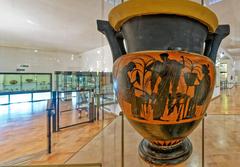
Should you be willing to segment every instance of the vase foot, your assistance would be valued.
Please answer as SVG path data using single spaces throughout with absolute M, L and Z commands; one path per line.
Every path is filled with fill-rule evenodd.
M 187 138 L 180 143 L 173 146 L 159 146 L 155 144 L 149 142 L 148 140 L 144 139 L 141 142 L 139 146 L 139 154 L 142 159 L 147 162 L 151 164 L 158 165 L 166 164 L 169 165 L 173 165 L 178 164 L 186 160 L 191 155 L 192 151 L 192 145 L 189 139 Z

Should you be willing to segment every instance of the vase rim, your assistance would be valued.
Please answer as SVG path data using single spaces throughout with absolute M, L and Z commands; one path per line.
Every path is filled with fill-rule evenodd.
M 111 25 L 116 31 L 120 31 L 121 28 L 123 24 L 132 18 L 139 16 L 150 15 L 166 14 L 171 15 L 175 15 L 188 17 L 197 21 L 198 21 L 208 27 L 209 32 L 215 32 L 215 31 L 218 26 L 218 19 L 215 13 L 208 8 L 197 3 L 189 0 L 157 0 L 159 1 L 153 0 L 130 0 L 128 1 L 123 3 L 113 8 L 109 14 L 109 21 Z

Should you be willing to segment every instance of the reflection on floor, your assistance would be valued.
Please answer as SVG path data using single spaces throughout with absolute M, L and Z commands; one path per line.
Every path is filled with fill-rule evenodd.
M 88 112 L 88 108 L 82 110 L 81 117 L 80 116 L 80 110 L 78 110 L 75 104 L 76 104 L 75 98 L 74 97 L 72 102 L 72 100 L 65 101 L 61 101 L 60 104 L 60 127 L 64 127 L 79 123 L 85 122 L 89 121 Z M 83 106 L 86 107 L 86 105 Z
M 116 116 L 106 113 L 104 122 L 100 121 L 90 124 L 78 126 L 68 129 L 61 130 L 59 133 L 54 134 L 53 139 L 53 153 L 50 155 L 46 153 L 46 114 L 45 112 L 46 102 L 39 102 L 34 104 L 28 103 L 16 104 L 9 106 L 0 106 L 0 149 L 0 164 L 14 164 L 25 161 L 25 164 L 50 164 L 73 163 L 103 163 L 107 167 L 117 167 L 121 165 L 121 116 L 114 120 L 114 122 L 107 126 Z M 235 114 L 240 114 L 240 103 L 238 99 L 240 98 L 240 86 L 229 90 L 223 91 L 221 97 L 212 101 L 208 109 L 208 115 L 206 119 L 205 132 L 205 163 L 206 167 L 234 167 L 240 163 L 240 115 L 232 115 Z M 135 167 L 148 166 L 139 159 L 137 153 L 138 144 L 142 139 L 125 120 L 125 152 L 124 159 L 125 167 Z M 193 153 L 190 159 L 177 167 L 201 167 L 201 125 L 197 128 L 190 137 L 194 147 Z M 116 110 L 116 105 L 105 107 L 105 111 L 112 111 Z M 97 135 L 104 127 L 107 127 L 98 135 Z M 75 117 L 73 115 L 68 118 Z
M 205 139 L 205 167 L 233 167 L 237 166 L 240 162 L 240 130 L 239 126 L 240 120 L 240 115 L 224 115 L 209 115 L 206 120 L 205 133 L 206 138 Z M 121 118 L 119 117 L 111 124 L 106 128 L 96 137 L 76 154 L 67 162 L 69 164 L 90 163 L 103 163 L 103 167 L 121 167 Z M 139 158 L 138 153 L 138 145 L 142 139 L 142 138 L 129 124 L 127 120 L 125 120 L 124 139 L 124 167 L 152 167 L 145 163 Z M 190 137 L 190 139 L 193 145 L 193 152 L 190 158 L 185 162 L 173 167 L 201 167 L 202 163 L 201 126 L 197 126 L 199 127 L 194 131 Z
M 207 110 L 208 114 L 240 114 L 240 103 L 238 99 L 240 99 L 240 86 L 236 87 L 231 88 L 233 89 L 229 89 L 221 90 L 221 94 L 220 98 L 217 98 L 211 102 Z
M 100 121 L 90 124 L 77 126 L 69 129 L 65 129 L 53 135 L 53 152 L 51 155 L 47 154 L 47 132 L 46 121 L 47 123 L 46 111 L 47 101 L 40 101 L 42 102 L 26 103 L 21 103 L 3 106 L 0 106 L 0 149 L 1 147 L 0 156 L 0 165 L 12 165 L 17 164 L 22 162 L 32 164 L 55 164 L 64 163 L 68 159 L 83 146 L 87 143 L 116 117 L 114 114 L 105 112 L 105 117 L 104 121 Z M 68 116 L 63 115 L 62 118 L 66 122 L 70 124 L 74 124 L 78 117 L 74 118 L 74 114 L 79 113 L 72 111 L 68 111 Z
M 79 123 L 81 123 L 89 121 L 89 115 L 87 110 L 82 110 L 80 115 L 80 111 L 75 109 L 74 110 L 62 112 L 60 118 L 61 118 L 60 122 L 61 120 L 61 127 L 64 127 Z M 80 116 L 81 114 L 81 118 Z
M 115 115 L 111 114 L 105 113 L 105 117 L 104 121 L 98 121 L 94 123 L 80 125 L 68 129 L 64 129 L 54 135 L 53 141 L 54 141 L 52 153 L 51 155 L 47 154 L 43 154 L 42 156 L 37 156 L 34 158 L 29 162 L 27 164 L 35 165 L 50 164 L 63 164 L 85 145 L 91 141 L 94 136 L 95 136 L 105 127 L 111 122 L 115 119 Z
M 208 115 L 205 122 L 205 167 L 234 167 L 240 165 L 240 126 L 239 128 L 240 120 L 240 111 L 238 110 L 240 107 L 239 97 L 240 91 L 240 87 L 223 91 L 221 97 L 212 101 L 208 111 Z M 68 161 L 67 162 L 68 164 L 83 163 L 103 163 L 104 167 L 120 167 L 122 162 L 121 155 L 121 118 L 119 117 L 88 144 L 83 148 Z M 137 150 L 138 150 L 138 145 L 142 138 L 129 124 L 125 119 L 124 140 L 124 167 L 150 167 L 150 165 L 146 164 L 139 158 Z M 193 152 L 191 157 L 185 162 L 174 167 L 202 167 L 202 129 L 200 124 L 197 129 L 192 134 L 190 138 L 193 144 Z
M 46 107 L 46 101 L 41 102 L 31 103 L 25 103 L 13 104 L 9 106 L 0 106 L 0 149 L 1 147 L 0 156 L 0 162 L 4 162 L 15 159 L 19 157 L 27 154 L 31 154 L 43 151 L 47 147 L 46 142 L 46 113 L 45 115 Z

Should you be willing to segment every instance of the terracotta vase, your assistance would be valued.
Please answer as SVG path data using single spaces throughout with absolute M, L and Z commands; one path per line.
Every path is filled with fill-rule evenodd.
M 105 34 L 109 42 L 113 56 L 114 64 L 113 71 L 114 89 L 122 110 L 131 124 L 144 138 L 139 146 L 139 154 L 142 159 L 152 164 L 177 164 L 184 161 L 191 155 L 192 149 L 192 145 L 190 141 L 187 137 L 196 127 L 202 119 L 211 99 L 215 83 L 215 69 L 214 65 L 220 43 L 230 32 L 229 25 L 218 25 L 217 16 L 212 12 L 199 4 L 186 0 L 130 0 L 116 7 L 110 12 L 109 21 L 97 21 L 99 31 Z
M 215 70 L 214 63 L 207 57 L 197 54 L 193 54 L 185 52 L 167 51 L 156 51 L 152 52 L 130 53 L 117 59 L 114 64 L 113 73 L 114 88 L 121 108 L 129 121 L 132 125 L 144 138 L 139 147 L 139 152 L 142 158 L 150 162 L 159 163 L 157 156 L 161 163 L 167 163 L 170 158 L 177 162 L 187 159 L 191 153 L 192 147 L 187 137 L 200 122 L 204 114 L 211 99 L 214 88 L 215 80 Z M 165 154 L 166 148 L 171 150 L 171 153 Z M 151 159 L 152 155 L 156 158 Z

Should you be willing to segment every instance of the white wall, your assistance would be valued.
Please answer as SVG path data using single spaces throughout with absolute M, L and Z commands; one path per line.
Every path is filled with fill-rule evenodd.
M 37 53 L 30 49 L 22 49 L 14 48 L 0 47 L 0 72 L 16 72 L 16 69 L 20 66 L 18 65 L 25 64 L 30 65 L 26 72 L 50 73 L 52 73 L 55 71 L 79 71 L 81 67 L 81 60 L 77 54 L 71 53 L 44 51 L 39 50 Z
M 31 49 L 22 49 L 16 48 L 0 47 L 0 72 L 15 72 L 19 65 L 24 64 L 31 65 L 26 72 L 47 72 L 51 73 L 55 71 L 99 71 L 112 72 L 113 60 L 109 45 L 106 46 L 98 48 L 79 54 L 69 52 L 43 51 L 39 49 L 37 53 Z
M 109 45 L 106 46 L 94 49 L 80 54 L 61 52 L 57 52 L 43 51 L 39 50 L 37 53 L 33 50 L 27 49 L 22 49 L 12 48 L 0 47 L 0 72 L 16 72 L 16 68 L 21 64 L 26 64 L 31 65 L 26 72 L 47 73 L 54 73 L 54 71 L 99 71 L 112 72 L 113 60 Z M 213 97 L 220 95 L 220 89 L 218 86 L 214 91 Z M 221 48 L 219 52 L 223 51 Z M 238 62 L 239 66 L 240 66 L 240 62 Z
M 81 60 L 80 70 L 83 71 L 95 71 L 102 72 L 100 71 L 108 72 L 112 72 L 113 62 L 113 60 L 111 52 L 109 45 L 106 45 L 106 46 L 94 49 L 80 54 Z

